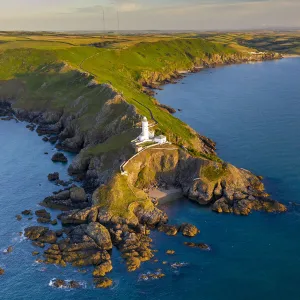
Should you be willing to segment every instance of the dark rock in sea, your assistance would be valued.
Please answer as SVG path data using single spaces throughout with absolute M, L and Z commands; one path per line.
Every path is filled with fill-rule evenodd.
M 32 215 L 32 211 L 30 210 L 25 210 L 21 212 L 23 213 L 22 214 L 26 216 L 31 215 Z
M 75 209 L 83 209 L 89 206 L 87 196 L 83 188 L 74 186 L 61 191 L 60 191 L 52 196 L 45 198 L 42 203 L 44 206 L 56 209 L 66 210 Z
M 54 226 L 58 224 L 57 220 L 55 219 L 51 221 L 50 224 Z
M 67 163 L 68 161 L 67 157 L 62 153 L 58 152 L 56 153 L 52 156 L 52 161 L 55 162 L 60 162 Z
M 67 287 L 67 284 L 65 280 L 59 279 L 55 279 L 53 282 L 53 286 L 57 288 Z
M 81 286 L 79 282 L 73 280 L 69 281 L 68 286 L 68 287 L 72 289 L 76 289 L 81 288 Z
M 96 278 L 94 279 L 94 283 L 96 288 L 110 288 L 108 287 L 112 286 L 113 282 L 111 279 L 104 277 L 102 278 Z
M 22 216 L 20 215 L 16 215 L 16 219 L 19 221 L 23 220 L 22 219 Z
M 27 128 L 31 131 L 35 131 L 34 130 L 36 126 L 33 124 L 29 124 L 25 126 L 27 127 L 25 128 Z
M 94 268 L 93 275 L 95 278 L 100 277 L 104 277 L 107 273 L 111 272 L 113 268 L 112 265 L 111 260 L 104 262 Z
M 54 181 L 59 180 L 59 173 L 57 172 L 52 173 L 48 174 L 48 180 L 50 181 Z
M 48 152 L 44 152 L 45 156 L 46 155 L 50 154 Z
M 165 233 L 170 236 L 175 236 L 178 232 L 178 227 L 173 225 L 163 224 L 158 227 L 158 230 Z
M 49 138 L 49 142 L 53 144 L 55 144 L 58 140 L 58 136 L 52 136 L 50 137 Z
M 161 278 L 165 277 L 165 274 L 161 272 L 163 271 L 161 269 L 157 269 L 159 270 L 155 270 L 157 271 L 153 273 L 149 272 L 145 273 L 147 274 L 142 274 L 139 278 L 139 279 L 144 281 L 153 280 L 161 279 Z
M 13 250 L 13 246 L 9 246 L 8 248 L 4 250 L 4 253 L 7 254 L 11 253 Z
M 183 235 L 189 237 L 193 237 L 197 235 L 200 231 L 197 227 L 193 225 L 188 223 L 185 223 L 181 225 L 179 231 L 182 232 Z
M 42 137 L 44 138 L 42 139 L 44 142 L 48 142 L 50 140 L 46 137 Z
M 32 254 L 32 256 L 38 256 L 40 253 L 36 251 L 33 251 Z
M 181 110 L 183 109 L 178 109 L 179 112 L 183 111 Z
M 35 213 L 36 216 L 41 218 L 50 219 L 51 219 L 51 217 L 50 213 L 45 210 L 46 209 L 40 209 L 42 210 L 37 210 Z
M 46 224 L 50 224 L 51 223 L 51 219 L 40 217 L 38 218 L 37 219 L 38 224 L 39 223 Z
M 175 253 L 175 251 L 173 250 L 167 250 L 166 253 L 168 255 L 174 255 Z
M 4 275 L 5 273 L 4 269 L 0 268 L 0 276 Z
M 52 244 L 56 243 L 57 239 L 56 235 L 54 231 L 50 230 L 46 227 L 38 226 L 33 226 L 25 229 L 25 237 L 33 241 L 35 241 L 43 243 L 48 243 Z
M 210 251 L 211 250 L 210 246 L 204 243 L 199 243 L 185 242 L 184 244 L 189 247 L 194 248 L 198 248 L 202 250 Z

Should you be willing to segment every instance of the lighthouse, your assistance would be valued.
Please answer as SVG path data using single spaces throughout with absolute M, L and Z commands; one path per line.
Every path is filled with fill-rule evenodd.
M 149 140 L 149 126 L 148 121 L 146 117 L 144 117 L 142 121 L 142 132 L 139 138 L 139 139 L 141 142 Z

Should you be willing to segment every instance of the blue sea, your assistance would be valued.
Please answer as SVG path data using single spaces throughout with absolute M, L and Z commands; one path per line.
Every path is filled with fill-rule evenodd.
M 160 102 L 183 110 L 175 115 L 190 125 L 199 132 L 217 141 L 217 153 L 225 160 L 264 176 L 265 185 L 274 198 L 287 204 L 290 210 L 284 214 L 254 213 L 247 217 L 216 214 L 185 199 L 163 205 L 172 223 L 192 222 L 202 231 L 193 241 L 209 243 L 212 250 L 208 252 L 186 247 L 183 243 L 189 240 L 181 236 L 169 237 L 157 232 L 152 233 L 153 247 L 159 250 L 156 254 L 157 261 L 146 262 L 138 272 L 126 273 L 126 267 L 117 250 L 113 250 L 113 272 L 109 275 L 114 281 L 114 286 L 106 290 L 94 290 L 90 269 L 84 274 L 71 267 L 66 268 L 37 264 L 31 252 L 37 250 L 18 234 L 27 226 L 36 224 L 36 220 L 30 220 L 26 217 L 19 221 L 14 217 L 25 209 L 39 209 L 38 203 L 58 188 L 47 180 L 47 174 L 54 171 L 60 172 L 62 178 L 67 179 L 67 165 L 51 163 L 51 155 L 55 150 L 34 133 L 25 128 L 25 123 L 0 121 L 1 168 L 0 197 L 0 265 L 6 272 L 0 279 L 0 299 L 57 299 L 201 299 L 205 300 L 300 299 L 300 208 L 292 203 L 300 204 L 300 57 L 252 64 L 243 64 L 204 70 L 199 73 L 188 76 L 176 85 L 168 85 L 156 95 Z M 83 288 L 76 290 L 54 289 L 50 283 L 55 278 L 79 280 Z M 140 274 L 161 269 L 167 276 L 159 280 L 139 281 Z M 185 263 L 181 268 L 171 268 L 173 262 Z M 168 256 L 164 253 L 169 249 L 176 250 L 175 256 Z M 12 245 L 13 253 L 3 254 L 4 249 Z M 59 212 L 51 211 L 53 217 Z M 67 154 L 70 161 L 73 155 Z M 164 266 L 163 261 L 169 262 Z

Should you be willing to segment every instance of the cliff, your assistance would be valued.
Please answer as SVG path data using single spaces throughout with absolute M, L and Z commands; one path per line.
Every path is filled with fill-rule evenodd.
M 149 230 L 158 227 L 161 231 L 194 235 L 199 232 L 190 225 L 166 225 L 168 218 L 165 213 L 157 208 L 148 193 L 150 187 L 180 187 L 183 195 L 202 205 L 210 205 L 214 211 L 247 215 L 253 210 L 272 212 L 284 212 L 286 207 L 269 198 L 260 179 L 246 170 L 240 169 L 224 162 L 216 155 L 214 142 L 198 133 L 160 106 L 155 99 L 145 94 L 142 86 L 151 86 L 167 82 L 179 77 L 179 71 L 213 67 L 217 65 L 280 58 L 272 53 L 254 56 L 244 52 L 239 52 L 231 47 L 207 42 L 201 39 L 175 39 L 162 42 L 141 43 L 125 49 L 100 49 L 92 47 L 77 47 L 61 50 L 12 49 L 0 53 L 0 115 L 27 121 L 37 125 L 37 134 L 57 138 L 56 148 L 78 153 L 69 168 L 69 173 L 84 183 L 85 190 L 92 195 L 92 199 L 86 196 L 84 190 L 79 190 L 84 197 L 74 197 L 74 186 L 59 192 L 43 201 L 43 205 L 63 206 L 71 210 L 60 215 L 61 223 L 74 226 L 65 232 L 68 237 L 59 240 L 51 230 L 41 227 L 27 229 L 27 237 L 35 241 L 54 244 L 45 251 L 46 263 L 64 264 L 70 262 L 77 266 L 95 264 L 95 274 L 103 274 L 102 268 L 112 269 L 108 251 L 113 243 L 121 252 L 130 271 L 137 269 L 141 262 L 151 259 L 153 255 L 150 246 Z M 151 123 L 156 124 L 153 128 L 157 133 L 166 135 L 172 144 L 160 146 L 142 152 L 126 165 L 127 176 L 120 175 L 120 165 L 132 157 L 134 150 L 130 143 L 139 133 L 142 116 L 147 116 Z M 104 236 L 110 246 L 104 248 L 96 238 L 98 234 Z

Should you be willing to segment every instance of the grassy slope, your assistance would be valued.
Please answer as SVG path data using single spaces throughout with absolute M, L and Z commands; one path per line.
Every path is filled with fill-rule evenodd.
M 248 52 L 246 47 L 229 46 L 219 43 L 212 43 L 198 38 L 156 37 L 136 38 L 122 37 L 122 42 L 114 44 L 111 48 L 96 48 L 85 45 L 95 41 L 96 37 L 84 38 L 72 37 L 72 39 L 54 35 L 50 37 L 38 36 L 6 38 L 0 46 L 0 81 L 0 97 L 14 97 L 17 101 L 16 106 L 28 109 L 41 109 L 64 110 L 71 113 L 75 113 L 84 106 L 86 111 L 79 121 L 82 129 L 87 131 L 94 125 L 95 115 L 102 109 L 106 102 L 112 96 L 102 85 L 92 89 L 86 87 L 92 76 L 100 83 L 111 83 L 119 92 L 123 93 L 126 101 L 134 105 L 140 114 L 145 115 L 150 118 L 149 111 L 133 99 L 137 100 L 152 110 L 155 117 L 159 122 L 159 129 L 171 139 L 179 144 L 183 142 L 193 149 L 197 138 L 194 132 L 178 119 L 156 106 L 154 100 L 141 92 L 141 81 L 158 74 L 165 78 L 176 70 L 183 70 L 192 67 L 197 62 L 210 60 L 215 54 L 223 56 L 239 55 L 244 51 Z M 96 204 L 108 210 L 114 215 L 125 217 L 134 217 L 132 211 L 135 205 L 139 204 L 150 210 L 153 209 L 153 205 L 142 190 L 137 189 L 128 182 L 127 178 L 118 174 L 107 185 L 100 188 L 95 197 Z M 110 138 L 87 151 L 89 156 L 96 156 L 109 153 L 116 152 L 126 144 L 136 135 L 136 131 L 132 129 Z M 212 168 L 207 168 L 202 175 L 209 180 L 213 181 L 222 176 L 224 172 L 217 172 Z M 140 185 L 155 175 L 147 172 L 147 176 L 140 175 Z M 83 77 L 76 69 L 90 74 Z M 61 69 L 62 62 L 69 64 Z M 110 169 L 106 165 L 103 169 Z M 121 112 L 116 109 L 116 114 Z
M 35 48 L 37 38 L 33 41 L 13 41 L 5 44 L 4 48 L 0 47 L 1 54 L 0 59 L 1 68 L 0 73 L 0 79 L 5 80 L 17 78 L 22 92 L 14 97 L 19 99 L 17 105 L 24 108 L 37 109 L 43 108 L 62 109 L 72 112 L 79 108 L 70 105 L 83 94 L 85 103 L 88 102 L 88 111 L 82 120 L 82 125 L 87 131 L 90 125 L 88 120 L 93 120 L 93 116 L 99 111 L 110 95 L 100 88 L 89 90 L 86 86 L 91 77 L 83 77 L 78 73 L 68 68 L 61 72 L 57 66 L 63 61 L 74 69 L 81 70 L 93 75 L 99 83 L 111 83 L 119 92 L 123 93 L 126 100 L 137 108 L 139 113 L 150 118 L 149 111 L 133 99 L 135 99 L 142 103 L 152 110 L 155 117 L 159 122 L 160 130 L 168 136 L 168 138 L 179 143 L 183 142 L 192 148 L 196 146 L 196 136 L 184 123 L 156 106 L 152 98 L 142 93 L 140 81 L 156 73 L 166 76 L 176 70 L 191 68 L 196 61 L 207 60 L 215 54 L 230 55 L 237 53 L 235 49 L 219 44 L 212 43 L 198 39 L 164 38 L 160 40 L 152 38 L 150 42 L 136 43 L 131 42 L 130 47 L 121 48 L 98 48 L 86 46 L 70 46 L 64 39 L 65 48 L 59 48 L 64 44 L 60 42 L 49 45 L 49 50 L 28 48 L 28 43 L 32 43 Z M 11 42 L 15 47 L 18 42 L 20 47 L 16 49 L 6 49 Z M 2 89 L 1 94 L 9 96 L 11 91 Z M 45 46 L 44 36 L 42 41 L 40 41 L 41 47 Z
M 225 44 L 232 45 L 241 49 L 240 47 L 247 47 L 264 51 L 273 51 L 285 54 L 293 54 L 300 55 L 300 31 L 295 31 L 293 32 L 268 32 L 228 33 L 220 34 L 216 33 L 204 35 L 200 35 L 206 38 L 211 41 Z

